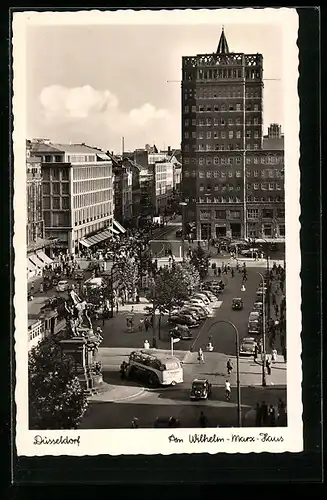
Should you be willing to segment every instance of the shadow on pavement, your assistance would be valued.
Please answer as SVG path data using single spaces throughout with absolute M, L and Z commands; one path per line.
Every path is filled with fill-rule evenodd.
M 139 386 L 144 384 L 136 380 L 126 379 L 121 379 L 119 371 L 115 370 L 106 370 L 102 372 L 104 382 L 105 382 L 110 385 L 121 386 L 134 387 Z

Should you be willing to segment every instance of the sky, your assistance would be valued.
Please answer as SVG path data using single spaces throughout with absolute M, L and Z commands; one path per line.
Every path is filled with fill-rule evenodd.
M 212 24 L 182 25 L 136 25 L 28 26 L 26 33 L 26 96 L 27 138 L 45 137 L 54 142 L 81 142 L 107 150 L 121 152 L 123 135 L 126 150 L 141 148 L 146 144 L 155 144 L 160 149 L 181 147 L 181 91 L 180 87 L 182 56 L 216 52 L 222 26 L 218 19 Z M 270 123 L 277 122 L 283 126 L 283 67 L 281 63 L 283 52 L 282 30 L 278 24 L 267 25 L 257 24 L 224 24 L 224 30 L 231 52 L 262 53 L 264 62 L 264 119 L 264 133 Z

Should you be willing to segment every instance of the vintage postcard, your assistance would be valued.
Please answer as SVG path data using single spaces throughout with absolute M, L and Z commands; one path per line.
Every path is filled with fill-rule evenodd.
M 13 13 L 13 88 L 15 329 L 14 333 L 16 426 L 15 440 L 18 456 L 214 453 L 295 452 L 303 451 L 301 337 L 299 122 L 297 16 L 295 8 L 241 9 L 208 10 L 21 12 Z

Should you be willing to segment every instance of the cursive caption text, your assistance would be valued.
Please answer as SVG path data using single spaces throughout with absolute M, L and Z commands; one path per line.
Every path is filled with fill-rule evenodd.
M 33 444 L 36 445 L 75 445 L 79 446 L 80 444 L 80 435 L 75 438 L 71 438 L 67 436 L 61 436 L 57 438 L 49 438 L 45 436 L 37 435 L 34 438 Z
M 223 443 L 228 442 L 240 444 L 245 443 L 263 442 L 264 443 L 274 443 L 283 442 L 284 440 L 283 436 L 272 436 L 265 432 L 263 432 L 253 436 L 243 436 L 239 434 L 232 434 L 231 437 L 223 437 L 216 434 L 210 435 L 196 433 L 192 434 L 189 434 L 188 440 L 190 444 L 203 443 Z M 180 444 L 184 442 L 184 439 L 175 435 L 176 434 L 171 434 L 168 438 L 169 443 Z

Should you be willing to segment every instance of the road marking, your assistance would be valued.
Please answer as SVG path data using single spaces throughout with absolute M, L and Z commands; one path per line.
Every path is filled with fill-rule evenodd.
M 115 399 L 110 399 L 102 398 L 102 397 L 105 393 L 99 395 L 91 396 L 88 398 L 90 403 L 91 402 L 100 402 L 117 403 L 132 399 L 138 397 L 144 393 L 146 388 L 140 385 L 138 386 L 142 388 L 141 389 L 140 391 L 134 394 L 127 396 L 123 398 Z M 97 397 L 99 398 L 97 399 L 93 399 Z

